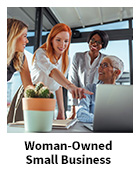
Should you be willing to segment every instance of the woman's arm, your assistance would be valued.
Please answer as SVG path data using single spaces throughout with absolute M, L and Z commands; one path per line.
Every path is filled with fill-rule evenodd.
M 28 65 L 27 59 L 25 55 L 25 59 L 24 62 L 23 67 L 20 73 L 21 78 L 24 89 L 29 85 L 33 85 L 31 79 L 29 70 Z
M 68 90 L 69 90 L 69 91 L 72 95 L 72 97 L 78 99 L 78 98 L 80 99 L 85 98 L 87 97 L 83 94 L 88 94 L 92 95 L 93 93 L 83 88 L 79 88 L 77 87 L 68 80 L 65 78 L 65 77 L 58 69 L 54 68 L 51 72 L 49 76 L 51 77 L 57 82 L 61 85 Z
M 62 87 L 61 87 L 55 92 L 58 106 L 58 114 L 57 119 L 65 119 L 64 110 L 64 105 L 63 98 L 63 94 Z

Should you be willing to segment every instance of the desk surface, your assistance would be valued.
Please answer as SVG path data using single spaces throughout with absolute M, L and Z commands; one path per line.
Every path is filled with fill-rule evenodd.
M 68 129 L 64 130 L 65 129 L 54 129 L 49 133 L 91 133 L 93 132 L 89 130 L 85 127 L 84 127 L 83 123 L 79 122 L 76 123 L 76 124 Z M 7 126 L 7 133 L 25 133 L 24 127 L 18 127 L 20 126 L 15 127 L 11 127 Z

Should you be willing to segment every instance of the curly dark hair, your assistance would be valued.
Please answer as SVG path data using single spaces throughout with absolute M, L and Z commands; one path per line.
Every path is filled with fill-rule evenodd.
M 108 44 L 109 38 L 108 34 L 104 31 L 99 30 L 95 30 L 93 31 L 89 34 L 89 36 L 87 41 L 89 44 L 90 39 L 94 36 L 92 35 L 98 34 L 100 36 L 103 43 L 102 46 L 102 48 L 106 48 Z

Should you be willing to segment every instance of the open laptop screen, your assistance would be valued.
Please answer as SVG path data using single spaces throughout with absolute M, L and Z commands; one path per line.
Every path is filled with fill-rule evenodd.
M 133 86 L 131 85 L 113 85 L 99 84 L 96 89 L 95 106 L 94 114 L 93 129 L 94 131 L 103 132 L 133 132 Z

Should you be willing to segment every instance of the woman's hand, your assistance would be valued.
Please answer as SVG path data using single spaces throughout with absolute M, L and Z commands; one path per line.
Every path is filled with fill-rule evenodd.
M 76 87 L 76 86 L 71 83 L 71 84 L 68 85 L 68 89 L 70 93 L 71 93 L 73 98 L 79 99 L 86 98 L 85 94 L 93 95 L 93 93 L 83 88 Z
M 65 88 L 71 93 L 73 98 L 80 99 L 85 98 L 87 97 L 83 94 L 88 94 L 92 95 L 93 93 L 83 88 L 79 88 L 77 87 L 68 80 L 65 78 L 65 77 L 58 69 L 54 68 L 51 72 L 49 76 L 51 77 L 57 82 Z

